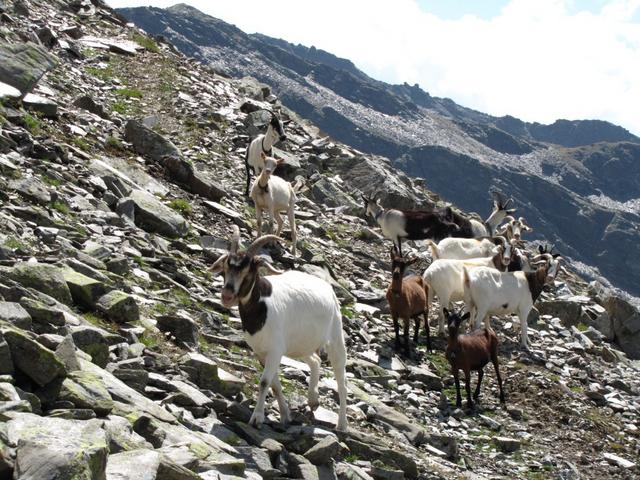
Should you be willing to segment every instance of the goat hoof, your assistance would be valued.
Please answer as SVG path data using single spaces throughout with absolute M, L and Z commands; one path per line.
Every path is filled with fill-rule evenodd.
M 336 425 L 336 430 L 343 432 L 347 431 L 347 424 L 346 420 L 339 420 L 337 426 Z
M 318 399 L 313 400 L 309 399 L 311 400 L 308 400 L 308 405 L 311 411 L 315 411 L 319 406 L 319 404 L 320 404 Z
M 254 411 L 249 421 L 249 425 L 256 427 L 254 428 L 260 429 L 264 421 L 264 415 L 263 413 L 259 413 Z

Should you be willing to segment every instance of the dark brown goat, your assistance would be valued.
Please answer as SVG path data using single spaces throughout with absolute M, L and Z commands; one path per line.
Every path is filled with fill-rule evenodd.
M 445 354 L 447 359 L 451 365 L 456 388 L 456 407 L 462 407 L 459 377 L 459 370 L 463 370 L 465 377 L 465 386 L 469 409 L 473 408 L 470 390 L 470 376 L 472 370 L 478 371 L 478 382 L 473 396 L 476 402 L 479 396 L 484 367 L 490 360 L 493 364 L 496 372 L 500 395 L 500 402 L 504 404 L 505 402 L 498 362 L 498 339 L 494 331 L 489 328 L 480 329 L 465 335 L 460 335 L 459 330 L 461 323 L 469 318 L 469 311 L 462 316 L 448 311 L 445 307 L 444 312 L 449 330 L 449 336 Z
M 400 346 L 399 333 L 399 319 L 403 320 L 404 338 L 404 350 L 406 355 L 410 357 L 409 336 L 409 330 L 411 317 L 415 319 L 414 343 L 418 343 L 420 320 L 420 315 L 424 315 L 425 326 L 427 337 L 427 349 L 431 351 L 427 301 L 428 295 L 428 288 L 421 276 L 414 275 L 404 278 L 405 268 L 416 262 L 418 258 L 407 259 L 397 254 L 397 250 L 394 246 L 391 250 L 392 274 L 392 280 L 386 294 L 393 320 L 395 335 L 395 345 L 397 350 Z

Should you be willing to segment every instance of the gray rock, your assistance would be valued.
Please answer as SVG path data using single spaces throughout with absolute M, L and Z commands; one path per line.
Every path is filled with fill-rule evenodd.
M 106 476 L 107 480 L 156 480 L 160 463 L 161 454 L 153 450 L 145 449 L 138 449 L 109 456 L 106 471 Z
M 218 201 L 226 196 L 226 192 L 222 186 L 218 184 L 214 178 L 210 178 L 205 172 L 197 170 L 190 162 L 180 157 L 172 156 L 164 158 L 162 163 L 168 173 L 169 178 L 173 181 L 184 186 L 190 191 L 203 197 L 214 201 Z
M 242 458 L 245 462 L 247 469 L 257 471 L 262 478 L 268 479 L 278 477 L 282 475 L 281 471 L 273 467 L 271 460 L 267 451 L 264 449 L 253 447 L 236 447 L 240 458 Z
M 133 215 L 133 220 L 137 226 L 147 231 L 162 234 L 172 238 L 180 237 L 187 233 L 189 226 L 183 217 L 166 206 L 155 197 L 147 192 L 140 190 L 133 190 L 128 198 L 119 201 L 117 208 L 118 213 L 126 215 Z
M 23 95 L 32 90 L 35 85 L 45 73 L 51 70 L 55 67 L 56 63 L 55 59 L 43 48 L 32 43 L 27 43 L 22 42 L 13 44 L 0 44 L 0 81 L 16 88 L 21 91 Z
M 185 342 L 185 343 L 197 345 L 199 340 L 199 328 L 196 322 L 184 315 L 179 315 L 170 315 L 160 316 L 157 320 L 157 326 L 159 330 L 170 333 L 178 340 Z
M 106 288 L 104 283 L 89 277 L 70 268 L 66 268 L 62 273 L 70 292 L 74 302 L 82 307 L 90 309 L 94 308 L 96 302 L 105 292 Z
M 66 322 L 65 312 L 56 306 L 57 302 L 53 298 L 50 305 L 36 299 L 25 297 L 21 297 L 20 302 L 21 306 L 28 312 L 34 323 L 42 325 L 64 326 Z
M 605 299 L 604 306 L 613 322 L 613 326 L 616 341 L 624 352 L 631 358 L 636 359 L 640 359 L 640 312 L 624 299 L 618 296 L 613 295 Z
M 9 184 L 9 188 L 17 191 L 23 197 L 35 203 L 46 206 L 52 201 L 52 197 L 48 187 L 36 177 L 28 177 L 11 181 Z
M 113 415 L 109 415 L 103 424 L 103 429 L 107 432 L 109 440 L 109 448 L 111 454 L 138 449 L 150 449 L 154 447 L 141 436 L 134 432 L 131 423 L 124 417 Z
M 125 126 L 125 139 L 132 144 L 137 153 L 147 156 L 153 160 L 161 163 L 165 157 L 179 157 L 180 153 L 176 146 L 169 140 L 145 126 L 137 120 L 129 120 Z
M 5 330 L 4 336 L 10 348 L 12 358 L 14 366 L 20 370 L 40 386 L 44 386 L 59 377 L 64 377 L 66 373 L 65 367 L 53 352 L 21 332 L 10 330 Z
M 28 480 L 45 480 L 104 479 L 108 453 L 108 439 L 98 420 L 78 421 L 42 417 L 26 413 L 13 413 L 6 425 L 7 438 L 10 445 L 16 446 L 16 454 L 14 478 Z
M 83 95 L 74 100 L 73 105 L 77 107 L 88 111 L 104 119 L 110 119 L 110 115 L 104 108 L 102 104 L 96 102 L 91 96 L 87 95 Z
M 426 389 L 440 391 L 443 387 L 441 377 L 427 369 L 413 366 L 409 366 L 409 374 L 408 376 L 410 380 L 414 380 L 420 382 L 424 385 Z
M 6 271 L 6 275 L 11 279 L 21 284 L 26 287 L 30 287 L 42 292 L 67 305 L 72 305 L 72 297 L 61 269 L 51 265 L 45 264 L 26 262 L 21 262 Z
M 68 334 L 57 347 L 55 351 L 56 356 L 64 365 L 67 372 L 73 372 L 81 369 L 80 364 L 76 351 L 76 347 L 72 335 Z
M 45 117 L 54 118 L 58 115 L 58 105 L 53 101 L 40 95 L 28 93 L 23 97 L 23 105 L 28 109 L 36 112 Z
M 84 352 L 90 355 L 93 363 L 103 368 L 106 366 L 109 356 L 109 343 L 105 332 L 97 328 L 83 325 L 72 328 L 71 333 L 74 342 L 77 347 Z
M 0 331 L 0 375 L 9 375 L 13 374 L 14 370 L 10 347 L 4 337 L 2 331 Z
M 64 401 L 69 401 L 79 408 L 91 409 L 99 416 L 107 416 L 113 409 L 114 403 L 110 395 L 96 374 L 84 371 L 77 371 L 69 374 L 63 381 L 58 399 Z
M 358 213 L 363 208 L 343 192 L 343 190 L 325 177 L 321 177 L 318 181 L 314 183 L 311 190 L 314 198 L 318 203 L 324 204 L 330 207 L 334 207 L 347 206 L 346 212 L 352 214 Z
M 0 321 L 4 321 L 10 323 L 19 328 L 25 330 L 30 330 L 32 322 L 31 316 L 29 314 L 19 303 L 9 302 L 0 302 Z
M 99 298 L 96 304 L 96 309 L 104 315 L 108 319 L 117 323 L 136 322 L 139 318 L 140 314 L 138 305 L 133 296 L 127 294 L 118 290 L 114 290 Z
M 304 457 L 306 458 L 315 465 L 322 465 L 328 463 L 336 457 L 340 449 L 340 445 L 337 439 L 332 436 L 326 436 L 319 442 L 304 453 Z
M 494 441 L 495 441 L 497 447 L 504 452 L 509 453 L 515 452 L 520 449 L 521 443 L 519 440 L 511 438 L 505 437 L 495 437 Z
M 112 372 L 114 376 L 132 388 L 139 392 L 144 393 L 146 387 L 149 379 L 149 374 L 145 369 L 119 368 Z
M 212 390 L 218 385 L 218 366 L 213 361 L 201 354 L 194 352 L 189 352 L 180 359 L 181 368 L 187 373 L 191 381 L 192 381 L 201 388 Z

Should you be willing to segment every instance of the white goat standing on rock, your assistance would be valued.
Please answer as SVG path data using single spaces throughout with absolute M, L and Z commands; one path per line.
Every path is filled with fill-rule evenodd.
M 254 202 L 255 206 L 258 236 L 262 235 L 262 220 L 263 210 L 268 210 L 270 215 L 269 224 L 269 233 L 273 232 L 273 223 L 275 218 L 278 224 L 276 236 L 280 236 L 283 228 L 283 220 L 281 212 L 286 211 L 288 215 L 292 239 L 292 255 L 296 256 L 296 246 L 297 238 L 294 211 L 297 198 L 294 189 L 290 183 L 279 177 L 271 174 L 284 160 L 277 160 L 262 153 L 261 156 L 264 163 L 264 168 L 253 184 L 250 196 Z
M 255 409 L 249 423 L 259 427 L 263 422 L 266 397 L 270 386 L 277 399 L 282 422 L 287 424 L 290 420 L 290 413 L 278 376 L 278 369 L 283 355 L 301 359 L 310 366 L 310 375 L 308 401 L 310 408 L 315 409 L 319 403 L 318 386 L 321 361 L 317 351 L 325 349 L 333 368 L 339 396 L 339 411 L 338 430 L 347 430 L 346 407 L 346 353 L 342 325 L 342 317 L 339 303 L 331 285 L 318 277 L 297 271 L 280 272 L 255 255 L 263 245 L 279 239 L 271 234 L 256 239 L 245 251 L 239 253 L 240 235 L 238 227 L 234 225 L 230 251 L 216 261 L 210 269 L 214 272 L 222 271 L 224 276 L 224 286 L 220 295 L 223 305 L 228 308 L 238 306 L 246 341 L 255 353 L 264 368 L 259 385 L 259 393 Z M 277 275 L 261 277 L 258 270 L 261 265 Z
M 271 119 L 266 132 L 253 139 L 247 148 L 245 156 L 246 178 L 247 176 L 245 195 L 249 195 L 249 191 L 251 179 L 251 168 L 256 175 L 260 173 L 264 167 L 263 155 L 267 155 L 272 156 L 272 149 L 273 145 L 280 141 L 285 141 L 287 138 L 284 131 L 283 123 L 275 113 L 271 112 Z

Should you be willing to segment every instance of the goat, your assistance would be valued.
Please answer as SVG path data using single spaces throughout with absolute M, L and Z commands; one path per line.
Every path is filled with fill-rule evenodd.
M 531 264 L 538 268 L 532 272 L 500 272 L 492 268 L 482 267 L 468 268 L 463 266 L 464 300 L 469 311 L 475 313 L 475 319 L 470 323 L 479 327 L 482 319 L 489 328 L 489 315 L 502 315 L 512 313 L 517 313 L 521 326 L 521 346 L 528 351 L 527 319 L 534 303 L 540 295 L 545 284 L 553 281 L 558 271 L 562 257 L 553 258 L 549 253 L 532 258 Z
M 498 230 L 498 234 L 503 235 L 507 238 L 508 241 L 513 241 L 511 240 L 519 241 L 521 240 L 522 232 L 526 231 L 529 232 L 534 231 L 530 226 L 526 224 L 524 217 L 520 217 L 516 220 L 513 216 L 508 216 L 503 219 L 508 222 L 500 227 Z
M 330 284 L 315 276 L 297 271 L 279 272 L 255 254 L 263 245 L 280 239 L 273 235 L 266 235 L 257 239 L 244 251 L 238 251 L 240 244 L 240 231 L 234 224 L 230 249 L 228 253 L 220 257 L 210 268 L 214 272 L 223 272 L 224 284 L 221 293 L 222 304 L 227 308 L 238 305 L 241 320 L 246 340 L 264 367 L 260 380 L 258 399 L 249 423 L 258 427 L 263 423 L 266 397 L 270 386 L 277 399 L 282 422 L 286 424 L 290 421 L 290 413 L 278 376 L 278 369 L 283 355 L 302 359 L 310 366 L 308 404 L 313 410 L 319 405 L 318 390 L 320 359 L 317 352 L 324 347 L 332 365 L 337 385 L 340 405 L 337 430 L 346 430 L 347 425 L 346 412 L 347 389 L 346 382 L 346 352 L 342 327 L 342 317 L 338 300 Z M 262 277 L 257 269 L 262 265 L 275 275 Z
M 266 157 L 264 153 L 260 153 L 265 167 L 252 185 L 250 197 L 254 200 L 256 214 L 258 237 L 262 232 L 262 220 L 263 210 L 268 210 L 270 215 L 269 224 L 269 233 L 273 232 L 273 225 L 274 217 L 278 224 L 276 236 L 280 236 L 283 226 L 283 219 L 280 212 L 286 211 L 288 215 L 292 239 L 292 255 L 296 256 L 296 244 L 297 240 L 294 210 L 297 199 L 296 194 L 291 184 L 283 179 L 272 174 L 276 167 L 281 164 L 283 160 L 277 160 L 271 157 Z
M 503 194 L 495 190 L 491 191 L 493 198 L 493 209 L 490 215 L 484 223 L 472 218 L 471 219 L 459 213 L 452 210 L 450 206 L 441 211 L 445 216 L 453 218 L 453 220 L 460 228 L 458 232 L 452 235 L 453 237 L 468 238 L 473 238 L 484 237 L 493 235 L 496 229 L 504 220 L 504 218 L 516 211 L 515 209 L 508 209 L 509 204 L 513 202 L 513 198 L 505 199 Z
M 249 195 L 249 191 L 251 179 L 251 168 L 255 174 L 258 175 L 264 167 L 263 155 L 267 155 L 272 156 L 272 146 L 279 141 L 282 142 L 287 139 L 284 129 L 283 123 L 274 112 L 270 112 L 272 116 L 266 132 L 257 136 L 256 138 L 252 140 L 246 150 L 245 156 L 246 180 L 246 188 L 245 195 Z
M 394 245 L 391 250 L 391 261 L 392 281 L 388 288 L 386 296 L 391 312 L 395 334 L 395 346 L 398 350 L 400 345 L 399 334 L 399 324 L 398 319 L 402 319 L 404 334 L 404 349 L 406 356 L 410 357 L 409 336 L 410 319 L 415 318 L 415 327 L 413 341 L 418 344 L 420 321 L 419 315 L 424 315 L 425 326 L 427 337 L 427 348 L 431 352 L 430 332 L 428 319 L 427 296 L 427 288 L 421 276 L 415 275 L 404 277 L 406 268 L 416 262 L 418 258 L 406 259 L 398 254 L 397 250 Z
M 506 216 L 514 214 L 517 209 L 508 209 L 508 206 L 513 202 L 513 198 L 508 199 L 500 192 L 496 190 L 491 190 L 491 194 L 493 198 L 493 210 L 489 217 L 485 220 L 484 224 L 487 230 L 487 236 L 492 236 L 496 234 L 496 229 L 504 220 Z
M 442 259 L 467 259 L 493 256 L 498 252 L 501 245 L 504 246 L 507 242 L 505 238 L 499 236 L 497 237 L 473 238 L 453 238 L 455 237 L 446 238 L 437 243 L 427 239 L 427 243 L 431 252 L 431 256 L 433 260 Z
M 464 287 L 463 268 L 487 267 L 496 269 L 500 271 L 505 271 L 511 260 L 512 248 L 510 244 L 505 242 L 498 250 L 494 256 L 469 259 L 439 259 L 434 261 L 423 274 L 423 278 L 428 289 L 428 297 L 427 308 L 430 309 L 433 304 L 434 296 L 438 296 L 440 305 L 439 326 L 439 334 L 444 334 L 444 308 L 450 306 L 452 302 L 464 300 Z
M 381 227 L 383 235 L 393 241 L 398 250 L 400 256 L 402 256 L 401 241 L 404 238 L 412 240 L 433 239 L 440 239 L 445 238 L 459 231 L 460 227 L 455 224 L 451 216 L 447 217 L 442 213 L 437 211 L 410 211 L 394 209 L 385 209 L 380 205 L 377 196 L 369 197 L 362 195 L 365 208 L 365 215 L 371 215 Z
M 470 317 L 470 312 L 465 313 L 463 317 L 444 308 L 444 314 L 446 315 L 449 333 L 445 355 L 451 366 L 456 388 L 456 405 L 459 409 L 462 405 L 460 389 L 459 370 L 463 370 L 465 377 L 465 388 L 467 396 L 468 408 L 473 408 L 470 390 L 470 384 L 471 370 L 478 371 L 478 382 L 473 397 L 477 401 L 479 396 L 485 365 L 490 361 L 494 364 L 499 388 L 499 398 L 501 403 L 505 404 L 505 398 L 502 386 L 502 381 L 499 370 L 498 355 L 498 339 L 494 331 L 490 327 L 475 331 L 469 334 L 458 334 L 462 322 Z

